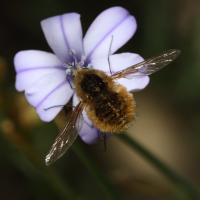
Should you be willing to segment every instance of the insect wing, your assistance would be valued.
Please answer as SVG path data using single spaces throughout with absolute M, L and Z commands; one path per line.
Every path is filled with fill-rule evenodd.
M 53 144 L 46 156 L 45 161 L 46 165 L 49 165 L 56 161 L 59 158 L 65 153 L 75 140 L 82 127 L 83 123 L 83 120 L 82 113 L 84 106 L 84 104 L 81 100 L 76 107 L 66 123 L 56 139 Z
M 181 51 L 176 49 L 172 49 L 167 51 L 166 51 L 151 58 L 132 66 L 125 69 L 116 73 L 111 75 L 112 78 L 115 79 L 124 78 L 133 79 L 137 79 L 153 73 L 161 69 L 172 62 L 175 59 L 180 55 Z

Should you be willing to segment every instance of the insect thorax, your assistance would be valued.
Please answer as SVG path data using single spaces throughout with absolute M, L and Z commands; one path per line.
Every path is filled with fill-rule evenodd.
M 102 78 L 96 74 L 87 74 L 89 75 L 85 75 L 85 76 L 81 82 L 81 87 L 83 90 L 87 95 L 88 99 L 97 99 L 102 98 L 104 94 L 105 94 L 107 90 L 108 84 L 107 82 L 104 82 Z
M 105 97 L 108 90 L 110 86 L 111 86 L 114 84 L 111 78 L 108 76 L 103 72 L 99 70 L 81 69 L 80 69 L 76 71 L 74 75 L 74 83 L 76 90 L 77 96 L 81 99 L 82 99 L 84 103 L 90 103 L 90 104 L 97 101 L 100 101 Z

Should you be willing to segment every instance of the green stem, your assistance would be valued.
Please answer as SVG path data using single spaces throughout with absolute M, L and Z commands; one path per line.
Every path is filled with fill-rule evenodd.
M 146 159 L 152 164 L 162 173 L 170 180 L 176 185 L 176 189 L 178 188 L 181 194 L 187 199 L 200 200 L 200 194 L 199 190 L 194 187 L 190 182 L 176 172 L 174 171 L 168 166 L 151 153 L 132 138 L 130 137 L 126 134 L 121 134 L 117 136 L 119 137 L 118 138 L 125 143 L 134 150 L 136 151 Z
M 77 139 L 73 144 L 71 148 L 72 148 L 74 152 L 82 162 L 97 182 L 106 195 L 107 198 L 110 199 L 116 200 L 120 200 L 120 198 L 119 196 L 108 182 L 104 176 L 103 172 L 101 170 L 98 166 L 92 159 L 89 155 L 81 145 L 79 141 Z

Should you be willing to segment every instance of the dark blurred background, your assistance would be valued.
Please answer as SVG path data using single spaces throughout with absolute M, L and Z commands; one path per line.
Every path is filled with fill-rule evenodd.
M 72 12 L 81 13 L 82 26 L 84 34 L 97 15 L 107 8 L 114 6 L 121 6 L 125 8 L 136 18 L 138 25 L 137 31 L 133 38 L 117 52 L 131 52 L 138 53 L 146 59 L 166 50 L 173 48 L 179 49 L 183 52 L 173 63 L 151 76 L 150 84 L 144 90 L 134 94 L 138 107 L 138 117 L 134 127 L 127 133 L 143 145 L 176 171 L 189 179 L 199 187 L 200 181 L 200 91 L 200 1 L 196 0 L 150 0 L 133 0 L 115 1 L 109 0 L 105 1 L 79 0 L 0 0 L 0 7 L 0 124 L 1 128 L 0 141 L 0 199 L 15 200 L 65 199 L 62 195 L 59 188 L 69 186 L 80 199 L 109 199 L 101 189 L 79 159 L 71 149 L 51 167 L 46 167 L 42 165 L 46 153 L 57 135 L 59 131 L 55 123 L 44 123 L 38 117 L 35 111 L 27 102 L 23 93 L 16 92 L 15 85 L 15 72 L 13 64 L 13 57 L 18 51 L 32 49 L 42 50 L 52 52 L 47 44 L 40 26 L 40 21 L 51 16 Z M 142 157 L 122 143 L 116 136 L 107 141 L 107 153 L 102 152 L 103 144 L 87 145 L 78 139 L 81 144 L 94 161 L 104 173 L 108 181 L 117 191 L 121 199 L 157 200 L 178 199 L 185 199 L 179 195 L 175 195 L 177 187 L 159 172 Z M 71 196 L 66 199 L 73 199 Z

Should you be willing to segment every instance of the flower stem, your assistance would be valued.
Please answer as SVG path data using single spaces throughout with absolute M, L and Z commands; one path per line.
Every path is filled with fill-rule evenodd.
M 121 134 L 117 136 L 119 137 L 118 138 L 125 143 L 134 150 L 136 151 L 146 159 L 152 164 L 163 174 L 170 180 L 174 183 L 176 187 L 175 188 L 179 190 L 179 194 L 186 199 L 200 200 L 200 193 L 198 189 L 194 186 L 187 180 L 172 169 L 160 160 L 149 151 L 142 146 L 136 141 L 131 137 L 130 137 L 126 134 Z
M 108 182 L 104 176 L 103 172 L 101 170 L 98 166 L 92 159 L 89 155 L 81 145 L 79 141 L 77 139 L 72 146 L 71 148 L 72 148 L 74 152 L 77 156 L 80 159 L 87 169 L 92 175 L 99 185 L 106 195 L 108 199 L 119 200 L 120 200 L 120 198 L 119 196 Z

